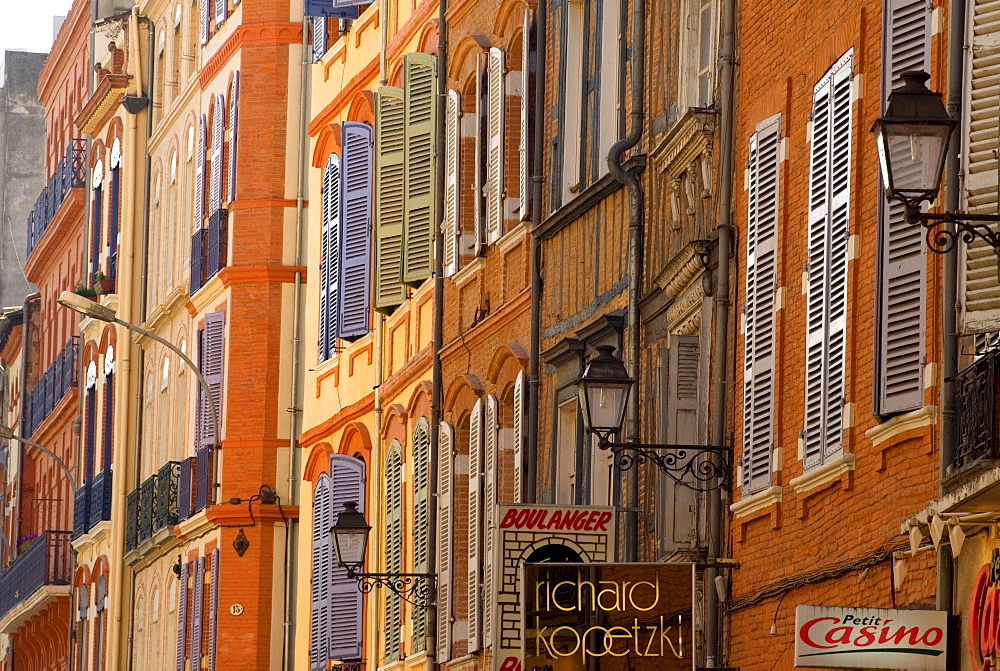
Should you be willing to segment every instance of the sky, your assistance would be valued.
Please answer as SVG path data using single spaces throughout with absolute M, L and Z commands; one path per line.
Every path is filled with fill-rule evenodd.
M 53 17 L 58 15 L 66 16 L 73 0 L 0 0 L 0 6 L 3 10 L 3 19 L 0 23 L 0 52 L 12 49 L 25 50 L 35 52 L 49 52 L 53 38 Z

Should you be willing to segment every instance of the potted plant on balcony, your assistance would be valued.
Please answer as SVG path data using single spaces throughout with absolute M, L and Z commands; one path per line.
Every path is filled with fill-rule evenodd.
M 106 295 L 114 293 L 114 280 L 108 277 L 102 272 L 98 271 L 93 278 L 93 285 L 97 295 Z
M 91 299 L 95 299 L 97 295 L 96 291 L 82 283 L 78 283 L 72 292 L 83 297 Z

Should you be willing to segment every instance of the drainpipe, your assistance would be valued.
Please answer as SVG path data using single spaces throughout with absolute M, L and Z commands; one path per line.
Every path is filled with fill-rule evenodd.
M 713 404 L 711 442 L 714 446 L 728 443 L 726 403 L 729 374 L 730 262 L 732 242 L 732 200 L 734 153 L 736 0 L 724 0 L 722 11 L 722 39 L 720 57 L 721 71 L 719 132 L 720 146 L 718 174 L 719 214 L 716 280 L 714 294 L 714 355 L 712 364 Z M 705 588 L 707 605 L 705 630 L 706 648 L 706 666 L 713 669 L 722 666 L 723 655 L 720 604 L 714 582 L 718 574 L 717 568 L 709 568 L 706 572 Z M 709 536 L 708 561 L 713 562 L 725 555 L 724 532 L 725 490 L 720 487 L 709 493 L 708 512 Z
M 626 171 L 622 164 L 624 153 L 638 145 L 643 134 L 644 114 L 645 47 L 646 20 L 645 15 L 645 0 L 632 0 L 631 113 L 631 128 L 629 134 L 611 147 L 608 157 L 609 170 L 617 180 L 625 185 L 629 192 L 629 229 L 628 267 L 629 277 L 626 358 L 630 375 L 638 387 L 640 349 L 641 345 L 639 304 L 641 297 L 644 256 L 644 207 L 641 183 L 634 172 Z M 633 563 L 638 557 L 638 478 L 635 470 L 625 471 L 625 496 L 624 561 Z M 640 400 L 638 390 L 630 394 L 625 432 L 625 441 L 639 442 Z
M 302 361 L 301 324 L 303 313 L 302 304 L 304 296 L 301 270 L 297 270 L 294 277 L 292 335 L 291 404 L 289 493 L 290 505 L 297 506 L 299 502 L 301 480 L 297 477 L 300 469 L 299 437 L 301 433 L 302 413 L 302 388 L 301 373 Z M 299 127 L 299 160 L 297 182 L 296 209 L 295 262 L 297 267 L 304 266 L 303 247 L 307 223 L 305 207 L 308 173 L 309 135 L 308 137 L 310 66 L 308 43 L 309 19 L 303 15 L 300 66 Z M 283 669 L 295 669 L 295 632 L 297 603 L 298 519 L 286 519 L 286 555 L 284 620 L 285 628 Z
M 955 444 L 955 379 L 958 369 L 957 313 L 958 309 L 958 254 L 945 254 L 943 259 L 942 306 L 941 400 L 940 455 L 940 495 L 948 493 L 944 483 L 951 465 Z M 948 81 L 947 108 L 950 118 L 961 120 L 964 74 L 966 2 L 949 2 L 948 7 Z M 945 210 L 954 212 L 959 210 L 961 187 L 961 133 L 952 133 L 945 171 Z M 953 604 L 953 560 L 950 552 L 943 548 L 937 551 L 937 608 L 951 613 Z M 946 223 L 946 230 L 954 231 L 954 223 Z
M 529 503 L 537 503 L 537 474 L 539 423 L 541 312 L 541 297 L 543 282 L 541 271 L 542 249 L 537 230 L 542 221 L 543 203 L 543 180 L 542 169 L 544 160 L 545 138 L 542 131 L 545 126 L 545 51 L 547 20 L 547 0 L 538 0 L 536 10 L 535 86 L 534 101 L 535 106 L 532 187 L 532 224 L 530 270 L 530 335 L 526 472 L 527 488 L 524 494 L 524 500 Z

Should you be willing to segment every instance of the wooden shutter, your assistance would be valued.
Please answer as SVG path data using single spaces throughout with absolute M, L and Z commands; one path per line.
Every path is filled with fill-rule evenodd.
M 486 93 L 485 53 L 477 52 L 476 57 L 476 65 L 475 86 L 476 90 L 475 111 L 475 138 L 473 198 L 475 205 L 474 217 L 475 225 L 475 255 L 481 255 L 485 253 L 487 242 L 486 228 L 485 167 L 486 154 L 488 143 L 486 133 L 485 122 L 487 106 Z
M 460 152 L 461 96 L 456 90 L 449 90 L 446 106 L 445 137 L 445 183 L 443 223 L 444 249 L 443 270 L 444 276 L 451 276 L 457 271 L 459 263 L 459 240 L 460 228 L 459 224 Z
M 311 16 L 312 28 L 312 62 L 316 63 L 320 62 L 327 49 L 327 18 L 324 16 Z
M 845 351 L 846 287 L 850 178 L 852 51 L 848 51 L 814 88 L 812 144 L 811 148 L 807 323 L 806 399 L 804 438 L 805 467 L 810 469 L 841 448 Z
M 220 550 L 216 548 L 211 552 L 210 579 L 209 616 L 208 631 L 208 671 L 215 671 L 217 662 L 217 641 L 219 594 L 219 576 Z
M 757 125 L 757 131 L 750 139 L 747 237 L 744 371 L 743 486 L 747 494 L 768 487 L 771 481 L 771 454 L 773 439 L 775 292 L 777 288 L 776 273 L 776 251 L 779 192 L 780 114 Z
M 179 582 L 177 612 L 177 631 L 175 665 L 175 671 L 185 671 L 185 663 L 187 655 L 187 631 L 189 563 L 182 561 Z
M 470 415 L 469 436 L 468 531 L 468 569 L 467 592 L 468 626 L 468 651 L 473 652 L 480 649 L 481 620 L 480 597 L 481 530 L 483 518 L 482 514 L 483 460 L 482 450 L 483 432 L 483 403 L 478 399 Z
M 453 499 L 454 431 L 451 425 L 442 422 L 440 426 L 438 456 L 438 568 L 437 605 L 437 662 L 442 663 L 451 659 L 452 616 L 453 550 Z
M 496 524 L 498 437 L 499 427 L 498 415 L 499 411 L 498 401 L 495 396 L 488 394 L 484 407 L 484 419 L 483 444 L 485 465 L 484 510 L 483 518 L 484 522 L 481 531 L 483 538 L 483 584 L 481 589 L 483 644 L 485 648 L 493 645 L 494 605 L 496 592 L 494 582 L 495 578 L 494 553 L 494 531 Z
M 525 405 L 526 377 L 523 370 L 518 372 L 514 387 L 513 406 L 513 429 L 514 451 L 513 465 L 514 503 L 521 503 L 523 499 L 523 480 L 524 458 L 523 454 L 526 437 L 524 422 Z
M 413 435 L 412 449 L 413 459 L 413 482 L 412 486 L 413 506 L 412 528 L 413 560 L 414 573 L 426 573 L 429 569 L 429 545 L 430 523 L 429 479 L 430 447 L 429 425 L 426 417 L 421 417 L 417 421 Z M 426 608 L 417 607 L 412 609 L 412 652 L 420 652 L 427 649 Z
M 225 312 L 217 312 L 205 314 L 205 328 L 200 332 L 201 340 L 201 370 L 215 399 L 217 416 L 221 425 L 222 419 L 222 401 L 225 343 Z M 210 401 L 199 384 L 199 401 L 200 431 L 197 446 L 210 446 L 214 444 L 213 423 Z M 198 463 L 199 471 L 203 470 L 203 464 Z
M 346 121 L 343 125 L 343 181 L 341 223 L 341 259 L 338 265 L 340 272 L 340 304 L 337 333 L 338 337 L 346 339 L 356 339 L 369 333 L 371 303 L 370 274 L 372 198 L 372 128 L 366 124 Z
M 332 509 L 331 500 L 330 477 L 326 474 L 320 474 L 314 490 L 312 509 L 313 514 L 311 546 L 312 555 L 311 578 L 310 671 L 323 671 L 327 670 L 328 650 L 330 635 L 330 590 L 332 579 L 332 571 L 335 561 L 331 553 L 329 530 L 332 525 L 331 515 Z
M 404 57 L 404 118 L 405 134 L 404 179 L 405 193 L 404 210 L 402 282 L 415 287 L 428 278 L 433 270 L 434 224 L 436 217 L 434 205 L 435 129 L 435 116 L 437 104 L 436 64 L 437 56 L 412 52 Z
M 193 231 L 196 233 L 204 227 L 205 200 L 204 186 L 204 172 L 206 160 L 207 130 L 206 115 L 201 115 L 199 119 L 198 142 L 195 169 L 195 198 L 193 208 Z
M 668 444 L 700 444 L 699 427 L 702 423 L 699 415 L 700 363 L 699 335 L 671 335 L 667 366 L 667 384 L 663 385 L 665 437 Z M 669 553 L 681 548 L 694 546 L 697 542 L 696 496 L 692 490 L 662 475 L 659 493 L 666 506 L 661 508 L 660 523 L 670 526 L 656 529 L 661 552 Z
M 335 454 L 330 456 L 330 487 L 329 508 L 325 518 L 330 523 L 319 531 L 324 537 L 326 562 L 329 567 L 329 619 L 328 659 L 334 660 L 357 659 L 362 656 L 362 621 L 363 599 L 356 580 L 347 576 L 347 570 L 338 566 L 328 529 L 336 523 L 346 501 L 357 501 L 359 511 L 365 512 L 365 465 L 363 461 L 347 455 Z
M 520 220 L 528 220 L 531 216 L 531 200 L 533 185 L 531 173 L 532 165 L 532 106 L 534 87 L 535 54 L 533 48 L 534 17 L 531 9 L 526 8 L 524 12 L 522 40 L 522 84 L 520 112 L 519 155 L 520 195 Z
M 376 93 L 375 164 L 376 168 L 375 201 L 375 287 L 374 308 L 380 312 L 389 314 L 406 299 L 405 287 L 401 282 L 402 267 L 401 263 L 403 228 L 404 172 L 404 150 L 405 142 L 403 89 L 382 86 Z
M 331 153 L 324 169 L 322 191 L 320 267 L 319 361 L 325 361 L 333 357 L 336 352 L 337 326 L 336 322 L 341 294 L 338 289 L 341 227 L 341 192 L 342 186 L 340 157 Z
M 401 573 L 403 564 L 402 531 L 402 502 L 403 496 L 401 447 L 399 441 L 393 441 L 390 447 L 386 467 L 386 543 L 385 552 L 387 573 Z M 401 651 L 401 601 L 398 596 L 384 591 L 385 607 L 384 619 L 385 623 L 384 658 L 385 663 L 399 661 Z
M 209 39 L 210 33 L 210 20 L 211 10 L 210 3 L 214 0 L 200 0 L 200 41 L 201 45 L 206 45 Z
M 226 107 L 223 95 L 216 95 L 215 100 L 212 127 L 211 148 L 210 184 L 208 209 L 210 214 L 215 213 L 220 207 L 222 202 L 223 152 Z
M 924 312 L 926 289 L 926 261 L 923 230 L 906 222 L 902 205 L 895 201 L 888 204 L 880 187 L 879 199 L 879 291 L 875 292 L 878 309 L 876 361 L 877 365 L 877 385 L 876 412 L 882 414 L 897 413 L 923 406 L 922 368 L 924 353 Z M 886 0 L 884 15 L 882 92 L 883 110 L 889 93 L 905 71 L 928 70 L 930 59 L 931 9 L 929 0 Z
M 218 26 L 226 20 L 228 8 L 227 5 L 227 0 L 215 0 L 215 25 Z
M 503 170 L 504 150 L 505 102 L 505 68 L 504 53 L 501 49 L 494 47 L 489 50 L 488 61 L 487 126 L 488 139 L 486 149 L 486 240 L 487 246 L 496 241 L 503 235 L 504 207 L 503 201 L 504 195 Z
M 197 557 L 194 562 L 194 572 L 192 580 L 192 637 L 190 649 L 190 665 L 192 669 L 200 669 L 203 650 L 204 598 L 204 589 L 205 565 L 203 557 Z
M 228 172 L 228 199 L 230 203 L 236 200 L 236 180 L 238 125 L 239 75 L 239 71 L 235 71 L 230 93 L 229 110 L 229 149 Z

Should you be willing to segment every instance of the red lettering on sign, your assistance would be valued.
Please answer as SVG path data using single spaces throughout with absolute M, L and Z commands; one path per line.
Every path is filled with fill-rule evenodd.
M 517 509 L 509 509 L 505 515 L 500 524 L 500 528 L 508 528 L 513 526 L 518 513 Z
M 503 661 L 500 666 L 499 671 L 520 671 L 521 667 L 521 661 L 516 657 L 506 657 Z
M 806 644 L 816 648 L 825 648 L 827 649 L 836 647 L 836 645 L 822 645 L 812 640 L 811 635 L 811 630 L 813 627 L 821 622 L 827 621 L 835 623 L 839 622 L 839 618 L 829 617 L 817 618 L 804 623 L 800 630 L 799 635 L 800 637 Z

